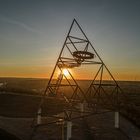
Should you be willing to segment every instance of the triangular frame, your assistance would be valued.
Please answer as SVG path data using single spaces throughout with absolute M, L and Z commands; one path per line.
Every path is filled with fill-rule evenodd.
M 64 109 L 63 114 L 64 112 L 64 117 L 56 117 L 56 120 L 53 122 L 56 123 L 58 119 L 63 119 L 64 123 L 66 121 L 91 115 L 98 113 L 101 107 L 113 110 L 119 110 L 119 95 L 121 95 L 122 91 L 117 82 L 95 49 L 92 44 L 89 40 L 86 35 L 83 31 L 81 27 L 76 20 L 77 19 L 74 19 L 71 25 L 67 35 L 60 53 L 50 78 L 47 86 L 42 97 L 42 99 L 39 105 L 38 110 L 41 108 L 44 103 L 46 97 L 50 96 L 53 98 L 58 94 L 58 90 L 63 86 L 69 87 L 73 89 L 73 93 L 71 97 L 68 97 L 64 94 L 60 94 L 63 99 L 65 100 L 68 105 L 68 107 Z M 69 68 L 82 67 L 82 65 L 99 65 L 99 68 L 92 81 L 87 91 L 83 91 L 77 82 L 77 81 L 69 70 Z M 87 112 L 81 116 L 80 111 L 77 107 L 78 102 L 79 103 L 83 103 L 83 102 L 87 104 L 88 107 L 92 109 L 92 111 L 87 113 Z M 71 35 L 71 31 L 72 31 L 74 25 L 76 25 L 82 34 L 84 38 L 82 38 L 75 36 Z M 105 69 L 113 82 L 111 83 L 104 83 L 103 74 Z M 106 87 L 106 86 L 114 88 L 110 95 L 106 92 L 104 87 Z M 70 81 L 65 75 L 63 72 L 64 67 L 68 72 L 72 80 Z M 57 79 L 55 81 L 55 85 L 54 82 L 54 76 L 56 72 L 56 68 L 57 69 L 59 70 L 59 74 Z M 46 124 L 34 124 L 35 128 L 34 131 L 35 133 L 37 126 L 47 125 L 48 123 Z M 72 117 L 72 115 L 73 111 L 79 113 L 78 116 Z M 79 49 L 76 44 L 82 44 L 82 43 L 86 45 L 84 46 L 83 44 L 83 47 Z M 64 78 L 67 83 L 68 84 L 63 84 L 62 81 Z M 70 54 L 66 55 L 64 54 L 65 50 Z M 96 79 L 98 75 L 99 79 Z M 105 98 L 103 99 L 102 94 Z M 71 81 L 72 81 L 73 84 L 71 84 Z

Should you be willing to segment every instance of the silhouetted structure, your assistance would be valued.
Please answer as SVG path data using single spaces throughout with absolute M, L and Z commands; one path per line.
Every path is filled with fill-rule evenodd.
M 34 121 L 34 129 L 32 139 L 35 137 L 34 135 L 40 127 L 43 127 L 50 124 L 59 123 L 63 124 L 67 121 L 67 126 L 69 130 L 67 130 L 68 140 L 71 136 L 71 121 L 79 118 L 83 118 L 92 115 L 105 112 L 111 110 L 119 112 L 119 107 L 124 96 L 122 96 L 122 91 L 118 84 L 109 70 L 89 40 L 76 20 L 74 19 L 71 25 L 60 53 L 45 91 L 41 101 L 38 108 L 38 112 L 35 120 Z M 77 81 L 73 76 L 70 69 L 75 69 L 83 67 L 84 65 L 88 66 L 92 66 L 93 72 L 94 74 L 92 75 L 93 79 L 87 91 L 83 91 Z M 63 109 L 59 115 L 51 115 L 51 116 L 43 111 L 45 99 L 49 97 L 50 98 L 54 98 L 57 100 L 62 100 L 64 103 Z M 116 113 L 116 127 L 118 127 L 119 120 L 118 119 L 118 113 Z M 68 72 L 65 74 L 64 70 Z

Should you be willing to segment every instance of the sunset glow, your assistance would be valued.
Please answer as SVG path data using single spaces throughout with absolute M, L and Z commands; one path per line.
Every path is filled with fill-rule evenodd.
M 63 73 L 66 77 L 69 76 L 69 73 L 67 69 L 63 69 Z
M 25 1 L 19 2 L 18 0 L 6 2 L 7 0 L 0 4 L 0 66 L 0 77 L 11 77 L 46 78 L 50 78 L 52 72 L 62 47 L 71 23 L 74 18 L 76 19 L 81 26 L 83 30 L 103 61 L 107 66 L 108 68 L 113 74 L 116 80 L 140 80 L 140 62 L 139 64 L 140 56 L 140 33 L 139 29 L 140 21 L 140 17 L 139 15 L 140 11 L 139 4 L 140 6 L 140 1 L 136 0 L 127 2 L 120 0 L 116 1 L 108 0 L 110 1 L 87 0 L 81 2 L 75 1 L 74 2 L 68 1 L 28 1 L 30 2 Z M 73 71 L 74 77 L 75 79 L 76 75 L 78 79 L 93 79 L 94 69 L 90 68 L 87 70 L 83 69 L 77 73 Z M 68 76 L 68 72 L 64 69 L 64 74 Z M 67 7 L 69 4 L 72 9 Z M 91 75 L 87 72 L 92 71 Z

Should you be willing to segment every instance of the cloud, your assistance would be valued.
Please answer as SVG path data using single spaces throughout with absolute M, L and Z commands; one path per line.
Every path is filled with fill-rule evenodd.
M 40 33 L 40 31 L 39 31 L 34 28 L 33 28 L 30 26 L 24 23 L 17 20 L 12 19 L 4 16 L 0 16 L 0 21 L 7 22 L 7 23 L 19 26 L 25 29 L 30 32 L 36 33 Z

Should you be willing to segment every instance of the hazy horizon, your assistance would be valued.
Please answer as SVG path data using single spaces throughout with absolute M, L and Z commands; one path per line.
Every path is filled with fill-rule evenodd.
M 35 79 L 40 80 L 38 79 L 42 80 L 45 79 L 43 80 L 48 80 L 51 78 L 47 78 L 43 77 L 45 78 L 39 77 L 16 77 L 12 76 L 14 77 L 10 76 L 12 77 L 0 77 L 0 79 Z M 125 82 L 140 82 L 140 80 L 119 80 L 115 79 L 117 81 L 119 81 L 122 82 L 120 81 Z M 94 79 L 76 79 L 74 80 L 78 80 L 81 81 L 79 80 L 84 81 L 91 81 Z M 104 81 L 112 81 L 113 83 L 112 79 L 110 80 L 101 80 Z M 57 80 L 56 78 L 55 80 Z M 95 81 L 96 81 L 96 80 L 95 79 Z M 97 81 L 98 81 L 98 80 L 97 79 Z

